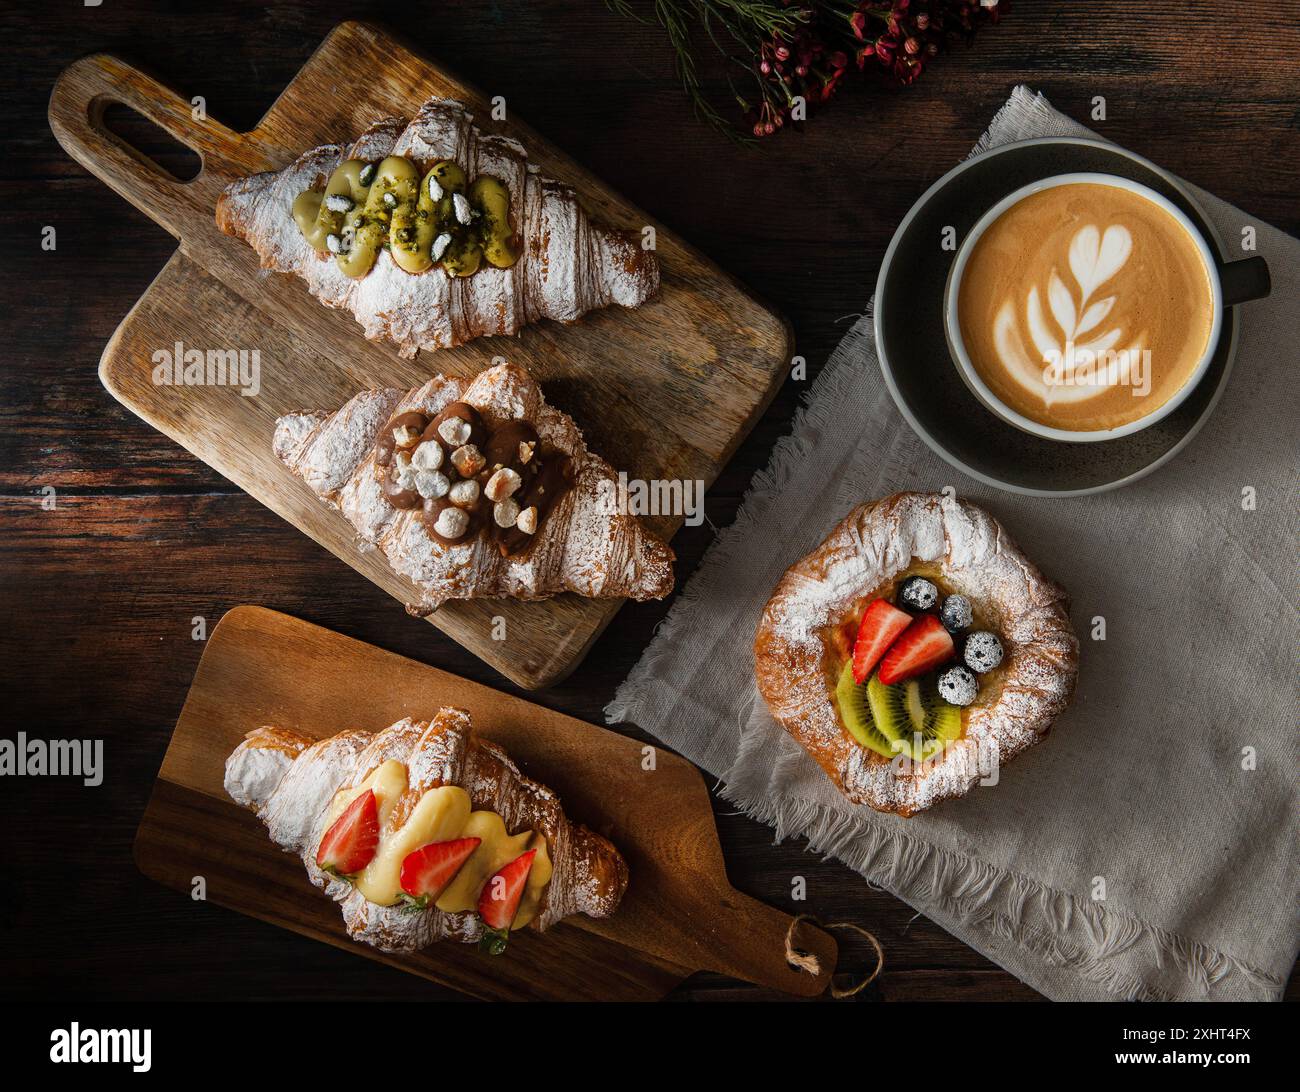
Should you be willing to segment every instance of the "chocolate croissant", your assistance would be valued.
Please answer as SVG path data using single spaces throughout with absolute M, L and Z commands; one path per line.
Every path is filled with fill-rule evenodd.
M 237 180 L 226 188 L 215 207 L 219 229 L 251 244 L 265 269 L 298 274 L 323 304 L 352 312 L 369 338 L 391 340 L 408 358 L 421 349 L 447 348 L 486 334 L 513 334 L 541 317 L 571 323 L 590 310 L 614 304 L 636 308 L 659 289 L 659 269 L 654 253 L 642 247 L 638 236 L 592 223 L 571 188 L 540 175 L 516 140 L 481 133 L 459 101 L 430 98 L 411 121 L 394 117 L 373 123 L 353 145 L 330 144 L 307 151 L 286 168 Z
M 510 931 L 528 927 L 542 931 L 573 913 L 605 918 L 615 912 L 628 882 L 626 862 L 608 841 L 567 819 L 553 791 L 524 777 L 500 748 L 473 736 L 469 712 L 443 707 L 430 722 L 404 719 L 375 734 L 354 729 L 316 742 L 294 731 L 268 726 L 251 731 L 226 761 L 225 789 L 234 801 L 257 812 L 277 846 L 300 855 L 312 882 L 340 904 L 349 936 L 385 951 L 415 951 L 445 937 L 468 943 L 503 938 Z M 372 836 L 360 856 L 339 832 L 364 805 L 371 809 Z M 501 920 L 494 920 L 497 893 L 508 890 L 511 875 L 518 881 Z
M 446 600 L 482 597 L 545 598 L 566 590 L 590 597 L 662 598 L 673 588 L 672 550 L 617 504 L 616 474 L 606 461 L 589 452 L 573 419 L 546 403 L 539 385 L 520 367 L 502 363 L 471 380 L 438 375 L 417 390 L 364 390 L 336 412 L 297 413 L 278 419 L 273 450 L 323 501 L 343 512 L 366 547 L 378 546 L 394 570 L 410 578 L 421 593 L 421 601 L 407 606 L 413 614 L 426 614 Z

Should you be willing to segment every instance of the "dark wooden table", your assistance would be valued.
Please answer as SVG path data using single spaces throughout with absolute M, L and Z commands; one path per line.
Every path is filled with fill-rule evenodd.
M 196 615 L 213 624 L 234 604 L 258 602 L 504 689 L 509 685 L 430 626 L 406 617 L 382 592 L 115 403 L 99 385 L 95 366 L 108 336 L 175 247 L 174 240 L 64 156 L 45 123 L 47 96 L 59 70 L 83 53 L 108 50 L 149 68 L 235 129 L 251 127 L 335 22 L 356 15 L 388 23 L 433 58 L 506 99 L 519 115 L 787 313 L 814 374 L 871 293 L 878 263 L 895 225 L 928 184 L 967 152 L 1016 82 L 1026 81 L 1070 114 L 1086 119 L 1095 94 L 1108 102 L 1102 132 L 1292 234 L 1300 231 L 1300 2 L 1091 1 L 1086 4 L 1017 1 L 1006 21 L 939 62 L 907 93 L 849 92 L 807 126 L 750 150 L 734 147 L 689 116 L 661 33 L 612 16 L 598 1 L 206 4 L 196 17 L 176 5 L 111 1 L 99 7 L 31 3 L 3 14 L 5 132 L 0 176 L 6 328 L 0 386 L 3 561 L 0 638 L 6 730 L 59 738 L 103 737 L 108 775 L 98 789 L 67 779 L 5 779 L 0 785 L 0 936 L 7 994 L 109 998 L 423 998 L 452 995 L 424 982 L 149 884 L 131 863 L 133 833 L 201 651 L 190 635 Z M 719 803 L 717 822 L 736 886 L 776 906 L 869 924 L 888 949 L 888 970 L 866 996 L 887 999 L 1036 999 L 1034 991 L 845 868 L 825 862 Z M 534 699 L 595 722 L 667 609 L 658 604 L 626 606 L 572 678 Z M 707 498 L 711 524 L 729 525 L 749 480 L 787 426 L 805 385 L 789 382 Z M 698 977 L 678 991 L 683 999 L 751 999 L 765 995 L 733 981 Z M 676 537 L 679 581 L 692 573 L 714 533 L 707 525 Z M 791 876 L 807 877 L 808 903 L 790 903 Z M 58 492 L 53 512 L 39 504 L 45 486 Z M 57 230 L 55 250 L 41 248 L 44 226 Z

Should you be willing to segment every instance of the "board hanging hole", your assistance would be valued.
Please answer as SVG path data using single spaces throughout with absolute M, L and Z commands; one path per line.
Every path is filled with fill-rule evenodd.
M 167 176 L 181 183 L 189 182 L 199 174 L 203 166 L 201 157 L 192 149 L 172 136 L 132 107 L 118 101 L 104 104 L 99 117 L 102 127 L 133 155 L 151 163 Z

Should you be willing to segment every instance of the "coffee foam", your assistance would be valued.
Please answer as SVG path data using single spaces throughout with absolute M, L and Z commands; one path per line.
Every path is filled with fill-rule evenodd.
M 1033 193 L 1003 212 L 975 242 L 958 290 L 958 318 L 962 341 L 972 365 L 997 398 L 1021 415 L 1041 424 L 1071 431 L 1095 431 L 1115 428 L 1154 413 L 1185 385 L 1204 354 L 1214 318 L 1210 276 L 1196 243 L 1183 226 L 1159 205 L 1127 189 L 1096 183 L 1070 183 Z

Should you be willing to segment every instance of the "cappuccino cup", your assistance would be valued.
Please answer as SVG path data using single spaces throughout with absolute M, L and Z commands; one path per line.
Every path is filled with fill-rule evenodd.
M 945 295 L 945 335 L 960 376 L 978 401 L 1003 421 L 1033 435 L 1065 442 L 1092 442 L 1125 436 L 1151 426 L 1175 411 L 1207 373 L 1219 341 L 1225 307 L 1268 293 L 1267 268 L 1260 257 L 1220 266 L 1207 240 L 1184 212 L 1156 191 L 1117 175 L 1072 172 L 1043 179 L 1012 192 L 985 212 L 963 240 L 950 270 Z

